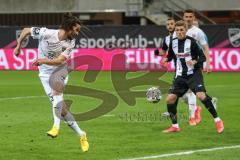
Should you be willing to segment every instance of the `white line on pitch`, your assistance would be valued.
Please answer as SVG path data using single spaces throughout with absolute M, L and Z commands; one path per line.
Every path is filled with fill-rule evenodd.
M 41 96 L 29 96 L 15 97 L 0 97 L 0 101 L 8 100 L 23 99 L 27 99 L 42 98 L 47 98 L 47 95 L 43 95 Z M 79 95 L 66 95 L 66 97 L 76 97 Z
M 22 97 L 0 97 L 0 101 L 7 100 L 21 99 L 25 99 L 38 98 L 45 98 L 48 96 L 24 96 Z
M 205 152 L 209 152 L 219 150 L 231 149 L 240 148 L 240 145 L 236 145 L 232 146 L 227 146 L 219 147 L 204 149 L 195 150 L 191 150 L 187 151 L 174 153 L 166 154 L 155 155 L 149 156 L 139 157 L 133 158 L 119 159 L 122 160 L 141 160 L 152 159 L 161 158 L 172 157 L 184 155 L 188 155 L 196 153 Z
M 115 115 L 111 114 L 107 114 L 105 115 L 101 116 L 103 117 L 115 117 Z

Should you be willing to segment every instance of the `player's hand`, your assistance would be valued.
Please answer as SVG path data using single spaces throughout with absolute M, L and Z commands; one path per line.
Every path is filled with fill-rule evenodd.
M 186 64 L 190 66 L 194 66 L 197 62 L 196 60 L 188 60 L 190 61 L 186 61 Z
M 210 61 L 206 62 L 206 66 L 204 70 L 207 74 L 208 73 L 212 72 L 211 68 L 210 67 L 210 62 L 208 62 Z
M 167 58 L 163 58 L 163 60 L 159 63 L 162 65 L 165 67 L 166 67 L 168 63 L 168 59 Z
M 159 49 L 155 49 L 154 52 L 155 55 L 158 56 L 164 56 L 165 54 L 166 53 L 161 50 L 160 52 Z
M 20 48 L 21 50 L 20 46 L 17 45 L 14 49 L 14 54 L 15 56 L 19 56 L 20 52 Z
M 45 60 L 46 59 L 36 59 L 33 63 L 32 65 L 35 66 L 39 66 L 43 64 L 44 64 Z
M 154 51 L 155 56 L 159 56 L 159 51 L 160 50 L 156 49 Z

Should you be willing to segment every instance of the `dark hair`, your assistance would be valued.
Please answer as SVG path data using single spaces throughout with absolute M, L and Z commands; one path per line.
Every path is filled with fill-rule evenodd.
M 80 19 L 78 17 L 74 16 L 70 13 L 67 13 L 63 15 L 63 20 L 60 26 L 60 28 L 66 30 L 64 31 L 68 31 L 72 29 L 72 27 L 76 25 L 77 24 L 81 25 Z
M 168 17 L 167 21 L 173 20 L 174 22 L 175 20 L 175 19 L 171 17 Z
M 175 25 L 175 27 L 181 26 L 185 26 L 183 27 L 187 28 L 185 22 L 182 20 L 178 21 L 177 21 Z
M 195 14 L 195 11 L 191 9 L 187 9 L 183 12 L 186 13 L 190 13 Z

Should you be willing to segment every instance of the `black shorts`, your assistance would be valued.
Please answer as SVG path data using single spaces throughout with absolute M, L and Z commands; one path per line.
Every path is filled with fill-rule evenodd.
M 201 70 L 196 70 L 193 74 L 185 77 L 183 76 L 179 76 L 174 79 L 172 86 L 170 90 L 170 93 L 175 94 L 179 97 L 181 97 L 190 89 L 196 94 L 198 92 L 206 92 L 204 84 L 203 77 Z

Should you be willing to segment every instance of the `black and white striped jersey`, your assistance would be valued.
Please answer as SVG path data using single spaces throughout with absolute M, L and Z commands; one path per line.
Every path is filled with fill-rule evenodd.
M 176 38 L 176 32 L 173 32 L 172 36 L 171 34 L 165 37 L 162 44 L 162 50 L 167 51 L 169 47 L 170 41 L 175 38 Z
M 187 36 L 182 40 L 175 38 L 174 37 L 170 43 L 167 57 L 168 61 L 174 60 L 174 61 L 176 68 L 176 77 L 179 76 L 187 76 L 192 74 L 197 70 L 201 68 L 203 63 L 206 59 L 206 58 L 203 52 L 199 47 L 197 44 L 196 40 L 191 37 Z M 196 60 L 197 62 L 198 63 L 193 66 L 189 65 L 187 65 L 186 62 L 191 60 Z

